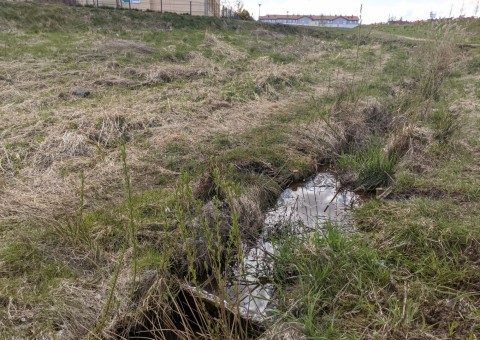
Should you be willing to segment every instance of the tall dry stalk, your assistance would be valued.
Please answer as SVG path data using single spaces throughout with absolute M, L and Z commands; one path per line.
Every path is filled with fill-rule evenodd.
M 131 183 L 130 172 L 129 167 L 127 161 L 127 153 L 126 148 L 125 141 L 122 141 L 120 148 L 121 154 L 121 158 L 123 169 L 124 181 L 126 196 L 126 200 L 129 220 L 128 225 L 127 235 L 129 235 L 129 245 L 133 248 L 133 252 L 132 256 L 133 260 L 133 287 L 135 287 L 136 280 L 137 276 L 137 269 L 138 265 L 137 261 L 138 249 L 137 233 L 137 229 L 134 216 L 134 205 L 132 195 L 132 188 Z

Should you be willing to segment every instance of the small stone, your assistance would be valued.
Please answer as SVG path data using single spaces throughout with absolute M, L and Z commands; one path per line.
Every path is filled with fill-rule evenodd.
M 86 97 L 90 95 L 90 91 L 85 89 L 80 89 L 72 91 L 72 94 L 77 96 L 85 98 Z

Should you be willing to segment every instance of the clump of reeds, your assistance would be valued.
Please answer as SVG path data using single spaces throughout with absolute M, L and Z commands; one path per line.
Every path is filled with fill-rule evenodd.
M 445 26 L 440 26 L 436 27 L 432 34 L 431 41 L 425 43 L 419 52 L 419 56 L 421 64 L 419 87 L 421 95 L 426 99 L 432 98 L 438 101 L 442 84 L 451 71 L 453 66 L 458 60 L 459 53 L 456 44 L 455 37 L 458 32 L 459 28 L 456 24 L 452 23 Z
M 338 158 L 337 166 L 342 170 L 352 170 L 358 174 L 358 178 L 354 181 L 354 185 L 367 191 L 373 190 L 378 187 L 382 187 L 387 186 L 392 183 L 396 165 L 399 158 L 395 152 L 389 153 L 384 151 L 381 141 L 378 139 L 373 138 L 363 147 L 348 154 L 343 154 Z

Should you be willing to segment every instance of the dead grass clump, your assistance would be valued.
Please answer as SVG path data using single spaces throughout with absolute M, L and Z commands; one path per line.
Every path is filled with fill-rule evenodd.
M 431 138 L 431 134 L 429 130 L 424 128 L 419 127 L 414 124 L 409 124 L 399 129 L 398 129 L 391 134 L 384 147 L 384 151 L 385 151 L 387 155 L 399 154 L 404 155 L 410 153 L 416 152 L 421 148 L 418 148 L 422 146 L 428 145 L 432 142 Z
M 411 170 L 418 174 L 430 171 L 437 166 L 438 160 L 432 158 L 430 152 L 431 146 L 435 144 L 435 139 L 434 134 L 430 129 L 419 127 L 406 127 L 404 131 L 400 131 L 389 140 L 385 148 L 388 153 L 395 148 L 407 150 L 399 163 L 399 168 L 406 168 Z M 397 144 L 397 147 L 392 145 Z
M 68 248 L 53 240 L 57 246 L 50 247 L 50 251 L 60 258 L 77 274 L 75 278 L 64 279 L 51 293 L 54 305 L 53 309 L 56 326 L 56 338 L 82 338 L 92 331 L 101 316 L 109 290 L 110 276 L 104 274 L 113 271 L 118 258 L 107 253 L 101 252 L 101 260 L 94 253 L 95 249 L 89 249 L 85 252 L 80 248 Z M 130 285 L 128 281 L 131 277 L 128 266 L 123 268 L 124 279 L 119 281 L 117 294 L 120 307 L 126 302 L 120 298 L 127 291 L 124 287 Z M 103 273 L 98 272 L 101 266 Z M 125 300 L 130 300 L 124 295 Z
M 95 202 L 95 207 L 99 208 L 103 205 L 122 196 L 124 191 L 121 174 L 121 168 L 118 152 L 114 151 L 93 162 L 92 158 L 82 157 L 82 162 L 77 162 L 75 157 L 65 161 L 55 161 L 47 169 L 39 169 L 35 166 L 22 169 L 22 179 L 10 179 L 0 193 L 0 221 L 19 222 L 60 220 L 70 216 L 75 216 L 78 209 L 79 201 L 78 196 L 80 175 L 77 171 L 84 171 L 85 177 L 85 202 Z M 143 175 L 141 181 L 145 181 L 148 176 Z M 92 203 L 86 203 L 87 208 Z M 132 155 L 133 163 L 136 159 Z M 83 158 L 87 159 L 86 164 Z
M 36 151 L 33 157 L 33 163 L 36 168 L 41 169 L 46 169 L 51 166 L 54 161 L 62 161 L 74 157 L 88 156 L 96 149 L 89 143 L 88 138 L 83 135 L 73 132 L 67 131 L 61 136 L 48 136 L 40 145 L 39 150 Z
M 0 145 L 0 174 L 5 175 L 13 176 L 21 165 L 18 163 L 23 163 L 22 159 L 24 159 L 26 154 L 25 150 L 18 150 L 18 151 L 11 147 L 7 148 L 2 142 Z M 21 153 L 17 152 L 21 151 Z
M 139 85 L 138 81 L 133 81 L 127 78 L 119 76 L 109 75 L 108 76 L 103 78 L 104 79 L 98 79 L 93 82 L 93 85 L 97 86 L 108 87 L 134 88 L 135 87 L 139 86 Z
M 204 40 L 203 47 L 211 52 L 214 57 L 219 58 L 223 58 L 229 62 L 233 62 L 241 60 L 247 57 L 246 53 L 239 50 L 233 46 L 225 42 L 221 41 L 218 37 L 211 33 L 206 32 Z
M 392 130 L 394 121 L 394 117 L 392 113 L 387 111 L 385 107 L 375 97 L 367 97 L 355 103 L 345 102 L 341 102 L 334 106 L 333 119 L 337 124 L 337 136 L 343 139 L 342 143 L 345 149 L 356 146 L 362 146 L 367 139 L 372 135 L 384 133 Z
M 250 68 L 256 70 L 260 71 L 270 68 L 274 65 L 273 59 L 271 57 L 267 56 L 263 56 L 258 58 L 257 58 L 249 63 Z
M 300 151 L 311 156 L 311 158 L 315 160 L 315 164 L 323 164 L 330 163 L 341 151 L 345 142 L 342 131 L 343 127 L 339 124 L 326 118 L 325 120 L 318 120 L 302 125 L 300 130 L 296 132 L 293 146 Z
M 163 68 L 159 70 L 153 70 L 144 75 L 146 81 L 141 85 L 154 85 L 160 83 L 176 81 L 181 80 L 191 80 L 200 78 L 209 75 L 209 71 L 204 69 L 193 67 L 183 66 L 185 67 L 173 66 L 163 67 Z
M 281 68 L 279 67 L 277 68 L 264 69 L 263 72 L 255 72 L 256 74 L 254 79 L 255 93 L 260 94 L 265 94 L 270 96 L 277 97 L 278 95 L 278 91 L 283 90 L 281 89 L 292 87 L 298 82 L 299 78 L 298 70 L 295 68 Z
M 186 65 L 182 67 L 174 65 L 167 65 L 160 68 L 156 67 L 145 70 L 144 68 L 140 70 L 133 68 L 128 68 L 122 71 L 122 75 L 113 75 L 109 74 L 102 78 L 94 81 L 93 84 L 97 86 L 110 87 L 117 87 L 135 89 L 143 87 L 154 86 L 164 83 L 168 83 L 172 82 L 185 80 L 189 81 L 207 76 L 213 73 L 207 68 L 197 67 L 193 65 Z
M 438 98 L 440 93 L 441 86 L 444 80 L 450 71 L 451 66 L 456 59 L 457 54 L 452 49 L 446 48 L 438 51 L 439 55 L 438 55 L 432 59 L 431 63 L 427 65 L 428 68 L 425 73 L 421 80 L 421 89 L 422 93 L 425 98 Z
M 121 141 L 128 138 L 127 134 L 129 127 L 126 119 L 123 115 L 119 114 L 107 114 L 98 120 L 94 127 L 92 131 L 89 132 L 89 139 L 94 142 L 101 146 L 105 147 L 110 148 L 118 146 Z
M 272 32 L 268 30 L 259 28 L 258 29 L 252 30 L 251 35 L 257 37 L 272 37 L 276 35 Z
M 53 293 L 54 299 L 56 300 L 55 304 L 56 322 L 57 331 L 56 338 L 63 339 L 76 338 L 80 338 L 86 335 L 89 330 L 93 329 L 95 325 L 95 321 L 98 317 L 102 309 L 104 297 L 86 283 L 83 287 L 76 279 L 77 282 L 64 281 Z
M 392 131 L 395 123 L 395 118 L 392 112 L 388 111 L 377 99 L 373 98 L 367 98 L 364 105 L 366 106 L 362 109 L 362 113 L 365 118 L 365 123 L 373 133 L 386 133 Z
M 78 202 L 72 192 L 75 192 L 76 184 L 71 178 L 64 179 L 50 171 L 46 171 L 33 177 L 28 183 L 24 183 L 20 180 L 11 180 L 0 195 L 0 221 L 25 222 L 33 220 L 43 220 L 56 219 L 65 214 L 74 213 L 77 207 Z
M 257 240 L 255 239 L 263 225 L 264 220 L 264 216 L 262 208 L 265 206 L 265 203 L 272 200 L 271 198 L 275 193 L 265 191 L 264 188 L 257 186 L 253 186 L 247 190 L 245 194 L 241 195 L 234 203 L 235 210 L 239 212 L 242 239 L 245 242 Z
M 205 57 L 202 53 L 195 51 L 190 51 L 187 55 L 189 61 L 189 65 L 197 69 L 205 71 L 210 75 L 218 75 L 222 76 L 225 72 L 225 70 L 217 64 L 213 62 L 209 59 Z
M 175 292 L 175 288 L 171 284 L 169 278 L 160 276 L 149 280 L 141 281 L 150 285 L 144 290 L 139 290 L 139 299 L 138 303 L 123 312 L 118 314 L 116 318 L 104 332 L 113 338 L 121 337 L 126 338 L 134 335 L 142 337 L 157 338 L 161 339 L 166 337 L 167 334 L 175 334 L 174 330 L 178 327 L 172 319 L 174 318 L 172 306 L 169 304 L 170 296 Z M 162 324 L 164 327 L 157 327 Z
M 100 282 L 98 282 L 95 290 L 99 293 L 97 297 L 98 304 L 95 305 L 96 309 L 94 312 L 97 316 L 94 320 L 95 324 L 93 328 L 86 329 L 82 336 L 89 335 L 94 338 L 111 338 L 114 336 L 110 332 L 118 322 L 119 315 L 123 315 L 132 305 L 136 305 L 138 295 L 132 294 L 137 289 L 141 292 L 145 287 L 134 286 L 131 264 L 133 251 L 130 248 L 122 252 L 117 253 L 112 262 L 115 265 L 109 268 L 111 272 L 117 273 L 109 276 Z M 151 283 L 151 279 L 149 279 L 150 273 L 146 273 L 139 278 L 138 282 Z M 88 301 L 82 301 L 83 305 Z
M 427 118 L 431 124 L 433 128 L 435 137 L 439 142 L 445 144 L 449 142 L 455 134 L 459 131 L 463 124 L 461 114 L 460 116 L 460 111 L 453 108 L 442 108 L 440 109 L 433 109 L 429 114 Z
M 317 164 L 322 164 L 329 163 L 342 153 L 352 151 L 355 149 L 364 147 L 372 135 L 384 135 L 395 130 L 402 123 L 402 119 L 396 116 L 385 107 L 377 98 L 371 97 L 367 97 L 354 102 L 343 100 L 336 103 L 332 108 L 331 114 L 308 124 L 304 124 L 301 129 L 297 134 L 295 145 L 296 149 L 311 155 L 316 160 Z M 404 146 L 402 141 L 398 139 L 391 142 L 396 151 Z
M 152 54 L 154 52 L 153 48 L 142 42 L 119 39 L 115 39 L 115 40 L 105 43 L 96 49 L 96 51 L 102 54 L 106 54 L 113 55 L 117 56 L 122 54 L 125 55 L 129 53 L 134 53 L 144 55 Z
M 284 45 L 276 52 L 286 55 L 295 56 L 298 58 L 307 56 L 311 57 L 325 52 L 332 51 L 336 49 L 335 45 L 310 36 L 304 36 L 300 39 L 297 39 L 292 43 Z
M 240 169 L 237 165 L 234 178 L 240 179 L 244 185 L 241 195 L 231 198 L 230 186 L 225 188 L 217 183 L 218 179 L 210 172 L 205 173 L 195 184 L 194 195 L 208 201 L 201 209 L 199 214 L 190 225 L 192 237 L 186 238 L 184 246 L 188 249 L 195 249 L 196 261 L 195 265 L 199 273 L 203 273 L 205 269 L 209 270 L 214 264 L 215 258 L 212 258 L 212 250 L 225 252 L 227 242 L 232 242 L 232 228 L 238 227 L 239 238 L 244 242 L 254 241 L 263 224 L 264 218 L 263 212 L 278 196 L 281 190 L 280 184 L 276 183 L 273 177 L 276 173 L 269 164 L 258 162 L 255 169 Z M 210 235 L 215 235 L 219 242 L 213 242 Z M 238 216 L 239 221 L 234 221 L 233 215 Z M 188 251 L 184 248 L 183 252 Z
M 442 84 L 452 70 L 454 66 L 459 60 L 458 56 L 461 55 L 455 41 L 455 34 L 452 32 L 459 29 L 453 25 L 449 25 L 440 36 L 436 37 L 435 41 L 425 43 L 419 50 L 418 59 L 422 68 L 422 70 L 419 89 L 422 96 L 426 99 L 436 99 L 439 97 Z

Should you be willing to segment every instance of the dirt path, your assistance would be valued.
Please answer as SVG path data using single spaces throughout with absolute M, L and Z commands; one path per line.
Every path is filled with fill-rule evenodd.
M 432 39 L 422 38 L 415 37 L 411 37 L 400 35 L 394 35 L 398 38 L 412 41 L 416 41 L 429 42 L 433 41 Z

